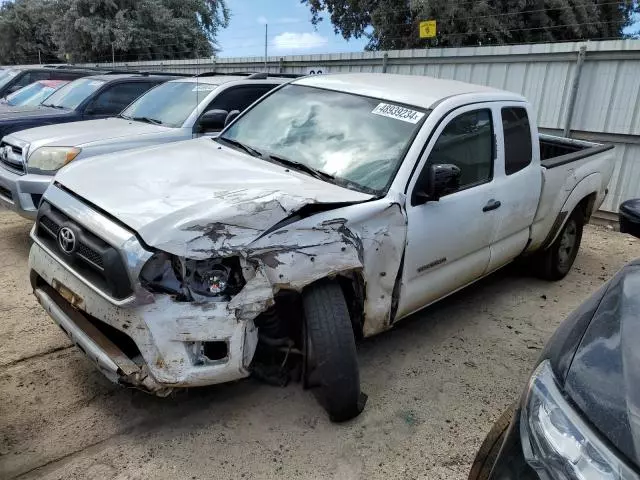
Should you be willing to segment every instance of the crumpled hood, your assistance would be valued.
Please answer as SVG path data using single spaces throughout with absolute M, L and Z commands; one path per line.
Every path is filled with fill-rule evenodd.
M 50 146 L 72 146 L 81 147 L 88 143 L 106 141 L 111 139 L 161 133 L 176 130 L 171 128 L 118 118 L 101 119 L 50 125 L 24 130 L 11 135 L 31 144 L 31 150 L 45 145 Z
M 215 254 L 233 251 L 237 247 L 249 244 L 272 226 L 306 205 L 313 204 L 345 204 L 365 201 L 373 196 L 321 181 L 310 176 L 245 154 L 219 144 L 208 138 L 194 140 L 94 157 L 90 162 L 71 163 L 57 174 L 55 179 L 65 187 L 112 215 L 137 232 L 147 244 L 171 253 L 192 258 L 208 258 Z
M 590 422 L 636 465 L 640 465 L 640 261 L 635 261 L 622 269 L 610 282 L 607 290 L 577 350 L 566 379 L 565 390 Z

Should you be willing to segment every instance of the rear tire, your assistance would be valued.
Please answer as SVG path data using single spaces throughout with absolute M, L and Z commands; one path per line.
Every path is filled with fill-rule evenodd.
M 475 458 L 469 475 L 468 480 L 487 480 L 490 474 L 504 440 L 508 428 L 512 420 L 515 409 L 515 404 L 512 404 L 497 420 L 485 438 Z
M 553 281 L 559 280 L 565 277 L 569 272 L 574 262 L 580 247 L 584 224 L 584 214 L 578 206 L 571 214 L 553 244 L 547 249 L 533 256 L 533 266 L 536 274 L 541 278 Z
M 303 343 L 304 355 L 304 386 L 312 390 L 332 421 L 337 422 L 346 421 L 359 415 L 362 411 L 366 402 L 366 395 L 361 393 L 357 355 L 354 335 L 347 305 L 341 287 L 335 282 L 324 281 L 313 285 L 305 290 L 302 295 L 304 315 Z

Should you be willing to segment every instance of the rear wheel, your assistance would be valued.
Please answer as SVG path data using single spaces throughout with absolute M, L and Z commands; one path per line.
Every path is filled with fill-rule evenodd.
M 490 474 L 504 440 L 506 433 L 514 414 L 516 404 L 512 404 L 497 420 L 485 438 L 475 458 L 469 475 L 468 480 L 487 480 Z
M 539 277 L 549 280 L 559 280 L 565 277 L 571 269 L 577 255 L 581 242 L 584 224 L 584 215 L 578 206 L 569 217 L 554 243 L 547 249 L 534 256 L 533 261 L 533 265 L 536 272 Z
M 354 335 L 347 305 L 341 288 L 336 282 L 325 281 L 313 285 L 305 290 L 302 295 L 304 315 L 303 343 L 304 355 L 304 386 L 312 390 L 332 421 L 339 422 L 348 420 L 360 414 L 366 402 L 366 396 L 360 392 L 359 370 Z

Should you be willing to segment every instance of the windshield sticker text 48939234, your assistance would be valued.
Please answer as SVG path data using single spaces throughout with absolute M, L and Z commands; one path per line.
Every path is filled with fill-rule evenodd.
M 371 113 L 415 124 L 419 122 L 424 116 L 424 112 L 421 112 L 404 107 L 385 103 L 379 103 Z

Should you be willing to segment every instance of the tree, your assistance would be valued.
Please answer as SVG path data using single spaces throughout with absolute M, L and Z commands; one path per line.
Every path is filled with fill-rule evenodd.
M 64 14 L 57 17 L 52 26 L 53 39 L 61 55 L 68 56 L 73 62 L 88 61 L 110 61 L 114 52 L 122 60 L 172 59 L 211 55 L 214 51 L 217 29 L 228 26 L 229 12 L 224 0 L 58 0 L 59 4 L 64 6 Z
M 44 62 L 56 61 L 56 47 L 51 38 L 50 22 L 52 5 L 50 1 L 44 0 L 17 0 L 13 2 L 5 2 L 0 5 L 0 63 L 25 64 L 38 63 L 40 59 Z
M 323 20 L 323 14 L 328 14 L 336 33 L 347 39 L 364 37 L 369 39 L 366 50 L 385 50 L 434 46 L 457 46 L 490 44 L 523 43 L 625 37 L 623 30 L 632 24 L 633 14 L 640 12 L 638 0 L 537 0 L 300 0 L 310 8 L 314 26 Z M 418 33 L 420 20 L 435 19 L 438 25 L 437 37 L 431 39 L 420 39 Z
M 110 62 L 113 54 L 119 60 L 128 61 L 154 59 L 192 58 L 211 55 L 217 50 L 216 36 L 220 28 L 227 27 L 230 15 L 225 0 L 13 0 L 0 4 L 0 63 L 37 63 L 39 50 L 44 63 L 62 59 L 74 62 Z

